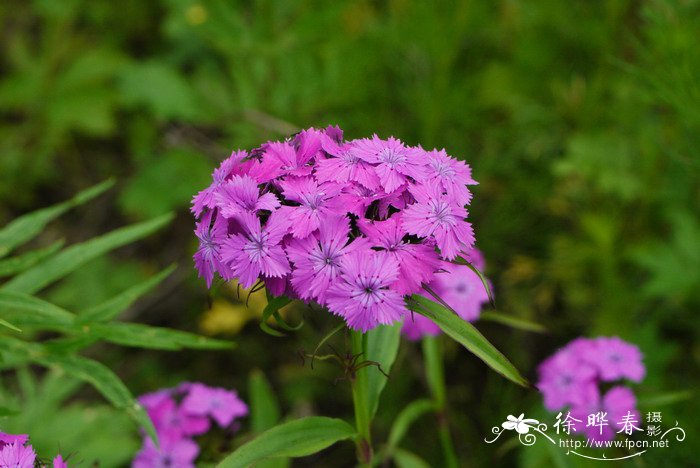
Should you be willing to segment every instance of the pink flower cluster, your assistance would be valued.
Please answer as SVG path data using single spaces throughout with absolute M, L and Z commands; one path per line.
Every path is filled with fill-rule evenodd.
M 156 447 L 148 436 L 144 435 L 143 447 L 132 462 L 132 468 L 172 467 L 185 468 L 195 466 L 195 460 L 199 454 L 199 447 L 193 438 L 209 431 L 212 420 L 222 428 L 231 428 L 235 419 L 248 415 L 248 407 L 237 395 L 235 391 L 206 386 L 200 383 L 184 383 L 174 388 L 164 389 L 141 396 L 139 400 L 146 410 L 154 425 L 159 439 L 160 448 Z
M 404 296 L 421 291 L 421 283 L 431 283 L 437 272 L 450 269 L 448 261 L 473 249 L 474 237 L 465 206 L 472 200 L 468 185 L 475 184 L 468 165 L 451 157 L 443 150 L 430 150 L 408 146 L 394 138 L 383 139 L 376 137 L 345 141 L 339 127 L 329 127 L 323 130 L 309 128 L 284 141 L 268 142 L 250 152 L 236 151 L 214 171 L 212 185 L 194 196 L 192 210 L 198 220 L 195 232 L 201 245 L 194 257 L 197 269 L 210 287 L 215 273 L 227 280 L 236 278 L 244 288 L 262 281 L 270 293 L 319 303 L 346 320 L 350 327 L 363 331 L 402 319 L 407 313 Z
M 623 385 L 615 385 L 602 395 L 599 387 L 600 383 L 614 382 L 626 379 L 635 382 L 640 382 L 645 374 L 645 368 L 642 362 L 642 355 L 638 347 L 617 337 L 599 337 L 594 339 L 580 338 L 574 340 L 540 364 L 538 389 L 543 393 L 545 407 L 552 411 L 559 411 L 568 406 L 572 418 L 580 421 L 573 426 L 576 430 L 586 433 L 589 438 L 599 440 L 611 440 L 620 429 L 617 424 L 629 411 L 639 422 L 639 414 L 636 409 L 636 399 L 631 389 Z M 605 413 L 608 425 L 603 426 L 589 425 L 588 417 L 597 413 Z
M 25 434 L 14 435 L 5 433 L 0 431 L 0 467 L 23 468 L 35 468 L 36 460 L 37 455 L 32 446 L 28 444 L 29 437 Z M 52 462 L 53 468 L 68 468 L 61 455 L 57 455 Z
M 438 273 L 428 285 L 430 289 L 434 292 L 464 320 L 472 322 L 478 319 L 483 305 L 489 301 L 488 293 L 479 276 L 467 266 L 450 263 L 446 263 L 443 267 L 446 271 Z M 428 318 L 419 314 L 411 314 L 403 321 L 402 334 L 411 340 L 417 340 L 427 335 L 436 337 L 440 332 L 440 328 Z M 485 267 L 485 261 L 483 255 L 478 249 L 474 248 L 464 258 L 482 272 Z M 420 294 L 434 301 L 432 296 L 426 292 Z

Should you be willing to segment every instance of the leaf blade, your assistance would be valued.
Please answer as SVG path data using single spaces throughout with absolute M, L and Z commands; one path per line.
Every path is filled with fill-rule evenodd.
M 114 185 L 114 179 L 109 179 L 105 181 L 80 192 L 71 199 L 61 203 L 26 214 L 17 218 L 0 230 L 0 257 L 2 257 L 18 246 L 27 242 L 39 234 L 48 223 L 62 214 L 71 208 L 82 204 L 99 195 Z
M 272 428 L 264 432 L 256 438 L 243 445 L 229 455 L 216 466 L 220 468 L 242 468 L 247 467 L 256 462 L 271 457 L 298 457 L 310 455 L 320 451 L 339 441 L 349 439 L 356 435 L 354 429 L 346 422 L 339 419 L 317 416 L 311 416 L 288 422 Z
M 419 295 L 413 295 L 410 300 L 417 306 L 409 306 L 416 312 L 427 317 L 437 324 L 446 334 L 458 342 L 498 373 L 517 384 L 526 387 L 530 386 L 529 382 L 525 379 L 507 358 L 499 351 L 472 325 L 449 311 L 442 306 Z
M 40 290 L 73 271 L 88 261 L 112 250 L 147 236 L 167 224 L 172 218 L 173 214 L 167 214 L 147 221 L 120 228 L 103 235 L 78 244 L 73 245 L 65 249 L 47 261 L 24 272 L 3 285 L 0 289 L 31 294 Z
M 381 325 L 367 332 L 367 354 L 364 359 L 378 363 L 384 373 L 389 374 L 398 353 L 400 338 L 401 322 L 393 325 Z M 367 395 L 369 406 L 369 412 L 370 422 L 374 417 L 379 405 L 379 399 L 388 379 L 379 369 L 373 369 L 370 367 L 364 372 L 367 372 Z

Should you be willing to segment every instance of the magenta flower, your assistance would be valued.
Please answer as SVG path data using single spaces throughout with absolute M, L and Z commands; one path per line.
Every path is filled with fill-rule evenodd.
M 208 416 L 212 418 L 222 427 L 227 427 L 235 420 L 233 419 L 248 415 L 248 408 L 246 404 L 238 398 L 236 392 L 227 390 L 220 388 L 213 388 L 200 384 L 193 384 L 188 394 L 182 402 L 182 407 L 184 411 L 193 415 Z
M 315 175 L 319 182 L 324 182 L 331 181 L 340 183 L 355 182 L 372 191 L 377 190 L 380 186 L 380 181 L 373 165 L 360 158 L 355 151 L 355 146 L 351 144 L 340 144 L 328 138 L 323 143 L 323 147 L 325 151 L 334 157 L 319 159 L 316 165 Z
M 419 292 L 422 288 L 422 283 L 429 283 L 433 278 L 441 263 L 434 248 L 420 243 L 413 244 L 404 241 L 407 232 L 402 228 L 401 215 L 397 214 L 384 221 L 366 222 L 359 223 L 360 230 L 365 234 L 372 246 L 380 248 L 396 261 L 399 266 L 399 274 L 392 288 L 400 294 L 405 295 Z
M 149 405 L 141 400 L 158 433 L 167 435 L 176 438 L 199 435 L 207 432 L 210 428 L 210 424 L 208 419 L 194 413 L 183 411 L 170 394 L 168 397 L 160 401 L 156 404 Z
M 537 387 L 543 394 L 545 407 L 551 411 L 557 411 L 568 405 L 582 405 L 591 400 L 592 396 L 598 393 L 597 387 L 594 379 L 596 372 L 594 368 L 581 360 L 581 356 L 572 353 L 566 350 L 562 350 L 542 363 L 539 368 L 540 379 Z
M 265 183 L 273 180 L 285 175 L 303 176 L 311 174 L 312 168 L 306 164 L 307 162 L 306 155 L 299 157 L 296 150 L 292 144 L 288 142 L 270 142 L 263 146 L 263 155 L 261 161 L 254 164 L 250 169 L 249 174 L 260 183 Z
M 20 445 L 24 445 L 28 440 L 28 434 L 17 434 L 17 435 L 5 433 L 0 431 L 0 449 L 6 445 L 15 443 L 19 443 Z
M 53 468 L 68 468 L 68 466 L 61 455 L 60 454 L 55 457 L 52 461 Z
M 447 262 L 443 262 L 442 267 L 444 271 L 435 275 L 434 281 L 429 286 L 461 317 L 467 321 L 474 321 L 478 319 L 483 305 L 489 302 L 488 293 L 480 277 L 473 271 L 468 266 L 455 264 Z
M 626 378 L 635 382 L 640 382 L 643 378 L 645 374 L 645 369 L 642 363 L 642 356 L 638 347 L 624 341 L 617 337 L 600 337 L 595 340 L 595 345 L 590 356 L 590 360 L 596 364 L 602 381 L 611 381 Z
M 194 462 L 199 453 L 199 447 L 195 442 L 187 438 L 179 438 L 167 436 L 159 436 L 160 448 L 156 447 L 150 438 L 145 438 L 143 448 L 138 452 L 132 463 L 132 468 L 195 468 Z
M 457 204 L 454 199 L 442 193 L 434 182 L 429 184 L 412 186 L 409 190 L 416 199 L 416 203 L 408 206 L 403 213 L 403 225 L 406 232 L 422 237 L 434 236 L 443 257 L 448 260 L 452 260 L 462 251 L 469 251 L 474 243 L 473 231 L 470 224 L 463 219 L 467 216 L 467 210 Z
M 264 228 L 261 225 L 260 219 L 251 213 L 244 212 L 239 215 L 240 220 L 244 228 L 244 233 L 230 236 L 223 242 L 221 254 L 221 258 L 231 270 L 234 276 L 240 278 L 241 285 L 245 288 L 252 287 L 262 273 L 268 277 L 281 277 L 290 272 L 290 266 L 285 253 L 280 243 L 287 231 L 286 224 L 279 215 L 280 211 L 276 211 L 269 218 Z
M 215 208 L 214 198 L 219 188 L 229 176 L 242 170 L 246 165 L 243 161 L 248 156 L 246 151 L 234 151 L 231 156 L 223 161 L 213 174 L 213 182 L 211 186 L 198 193 L 192 200 L 192 211 L 198 218 L 206 208 L 211 209 Z
M 337 213 L 338 206 L 330 201 L 343 189 L 340 185 L 332 183 L 318 184 L 312 177 L 302 177 L 298 178 L 289 178 L 280 182 L 285 198 L 301 205 L 294 207 L 285 207 L 281 209 L 287 224 L 291 229 L 292 235 L 296 238 L 304 238 L 320 227 L 323 218 L 341 213 Z
M 349 244 L 349 237 L 350 229 L 348 220 L 344 217 L 329 217 L 319 228 L 318 238 L 313 236 L 291 242 L 287 250 L 290 259 L 294 264 L 295 268 L 292 274 L 291 282 L 299 297 L 305 300 L 314 299 L 320 304 L 325 304 L 327 291 L 330 286 L 340 274 L 340 263 L 343 256 L 348 253 L 362 249 L 368 249 L 370 245 L 365 239 L 357 239 Z
M 217 218 L 212 226 L 211 221 L 211 212 L 208 212 L 198 224 L 195 233 L 199 240 L 199 248 L 193 257 L 200 277 L 204 277 L 209 288 L 212 284 L 214 273 L 218 273 L 222 277 L 227 280 L 232 278 L 233 274 L 231 270 L 221 259 L 220 252 L 222 244 L 227 237 L 228 223 L 222 218 Z
M 385 192 L 390 193 L 397 189 L 407 181 L 408 177 L 419 180 L 426 179 L 426 174 L 424 168 L 425 160 L 423 160 L 424 151 L 416 148 L 406 148 L 401 141 L 392 137 L 387 140 L 382 140 L 375 134 L 371 139 L 354 140 L 355 154 L 361 159 L 375 165 L 375 171 L 380 180 Z
M 327 302 L 330 311 L 345 318 L 350 327 L 357 330 L 366 331 L 380 324 L 390 324 L 402 318 L 407 311 L 404 300 L 400 294 L 390 288 L 399 274 L 399 266 L 395 260 L 386 254 L 355 251 L 344 256 L 341 261 L 341 279 L 328 289 Z
M 458 205 L 463 206 L 469 203 L 471 199 L 471 194 L 467 186 L 478 184 L 471 178 L 471 170 L 467 164 L 449 157 L 444 150 L 434 150 L 427 153 L 428 156 L 426 170 L 428 179 L 433 179 L 438 180 L 441 186 L 442 190 L 455 200 Z
M 441 259 L 451 260 L 470 251 L 474 242 L 472 226 L 465 220 L 471 195 L 467 186 L 475 183 L 466 164 L 448 156 L 443 150 L 426 151 L 420 147 L 409 147 L 393 137 L 383 140 L 375 135 L 368 139 L 343 140 L 343 131 L 336 127 L 306 129 L 283 141 L 268 142 L 247 153 L 236 153 L 215 172 L 212 185 L 197 196 L 194 204 L 200 248 L 195 255 L 195 265 L 210 287 L 216 273 L 225 280 L 236 279 L 247 288 L 261 281 L 272 296 L 284 295 L 326 305 L 358 329 L 398 320 L 403 316 L 405 296 L 420 292 L 422 284 L 436 282 L 436 275 L 447 281 L 446 290 L 455 292 L 455 302 L 469 296 L 470 302 L 462 314 L 471 320 L 478 312 L 480 297 L 448 272 L 452 267 L 441 268 Z M 366 293 L 347 296 L 361 282 L 373 282 Z M 355 256 L 350 270 L 344 271 L 344 260 L 351 253 Z M 328 301 L 330 291 L 334 291 L 333 308 Z M 380 267 L 375 258 L 387 259 Z
M 36 454 L 34 450 L 31 446 L 25 446 L 23 442 L 16 441 L 14 442 L 5 444 L 0 450 L 0 467 L 17 468 L 33 468 L 36 458 Z
M 441 330 L 438 325 L 428 318 L 417 313 L 412 312 L 406 315 L 403 323 L 401 333 L 408 339 L 414 341 L 419 340 L 425 336 L 436 336 L 440 334 Z
M 261 194 L 256 181 L 251 177 L 247 175 L 241 176 L 234 176 L 228 181 L 222 184 L 215 195 L 216 206 L 221 210 L 221 214 L 226 218 L 231 218 L 244 211 L 254 213 L 260 210 L 267 210 L 271 211 L 280 206 L 280 202 L 274 194 L 270 193 Z
M 617 386 L 612 388 L 601 398 L 598 390 L 589 400 L 578 406 L 574 406 L 571 410 L 571 415 L 582 422 L 575 425 L 577 432 L 585 434 L 591 440 L 605 441 L 614 439 L 617 432 L 621 430 L 621 422 L 624 416 L 630 413 L 637 422 L 637 427 L 640 423 L 640 415 L 636 408 L 636 399 L 631 389 L 623 386 Z M 604 420 L 600 419 L 589 421 L 589 416 L 599 414 Z
M 613 387 L 601 398 L 599 387 L 601 382 L 644 375 L 644 368 L 641 362 L 641 354 L 636 347 L 617 338 L 600 337 L 595 339 L 579 338 L 571 342 L 541 364 L 539 370 L 540 380 L 537 386 L 543 394 L 546 409 L 557 411 L 568 405 L 574 418 L 582 421 L 575 426 L 577 431 L 585 433 L 592 440 L 611 440 L 620 429 L 617 424 L 625 417 L 635 418 L 639 423 L 639 414 L 636 409 L 636 400 L 631 389 L 620 385 Z M 628 353 L 632 371 L 619 368 L 619 361 L 615 359 L 611 370 L 611 363 L 606 361 L 608 354 L 617 352 Z
M 155 427 L 160 443 L 160 448 L 155 447 L 149 437 L 144 433 L 142 449 L 133 461 L 131 466 L 140 468 L 163 467 L 193 467 L 200 449 L 193 438 L 204 434 L 210 430 L 212 420 L 229 432 L 235 430 L 230 426 L 235 418 L 245 416 L 248 412 L 247 406 L 237 396 L 236 392 L 222 389 L 208 387 L 200 383 L 185 382 L 174 388 L 164 389 L 140 396 L 139 401 L 145 408 Z

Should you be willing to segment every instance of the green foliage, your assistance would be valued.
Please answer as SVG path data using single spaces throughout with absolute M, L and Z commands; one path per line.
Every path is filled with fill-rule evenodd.
M 528 386 L 528 382 L 517 370 L 503 354 L 499 351 L 472 325 L 465 321 L 443 306 L 418 295 L 413 295 L 409 304 L 410 309 L 431 319 L 449 336 L 461 344 L 495 371 L 519 385 Z
M 300 457 L 310 455 L 322 450 L 339 441 L 349 439 L 355 436 L 355 431 L 350 425 L 341 420 L 316 416 L 303 418 L 278 425 L 264 432 L 253 440 L 245 444 L 228 456 L 217 465 L 222 468 L 228 468 L 247 467 L 256 462 L 271 457 Z
M 100 341 L 106 341 L 128 346 L 157 349 L 174 350 L 185 348 L 213 349 L 230 348 L 232 343 L 203 337 L 182 331 L 112 320 L 171 273 L 172 267 L 155 276 L 78 315 L 34 295 L 49 285 L 64 278 L 90 260 L 100 257 L 112 250 L 146 237 L 169 222 L 173 216 L 166 215 L 155 219 L 124 228 L 82 243 L 75 244 L 60 251 L 56 245 L 22 254 L 19 259 L 31 258 L 27 268 L 14 268 L 18 274 L 0 286 L 0 319 L 5 327 L 15 332 L 15 336 L 0 333 L 0 352 L 3 358 L 3 369 L 10 369 L 31 363 L 57 370 L 90 384 L 114 406 L 133 418 L 153 439 L 157 440 L 155 429 L 143 408 L 136 401 L 127 387 L 112 370 L 99 362 L 76 354 L 81 349 Z M 52 220 L 70 208 L 87 202 L 110 186 L 110 181 L 86 190 L 67 202 L 22 216 L 1 230 L 0 235 L 5 254 L 32 239 Z M 58 332 L 65 336 L 42 341 L 36 338 L 39 331 Z M 27 375 L 25 370 L 19 376 Z M 37 257 L 44 260 L 38 263 Z

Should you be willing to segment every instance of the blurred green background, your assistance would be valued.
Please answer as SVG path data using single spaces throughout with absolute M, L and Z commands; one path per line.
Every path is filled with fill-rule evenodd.
M 660 407 L 657 395 L 698 388 L 700 277 L 700 2 L 696 1 L 340 1 L 336 2 L 265 0 L 246 2 L 176 0 L 145 1 L 12 1 L 0 3 L 0 225 L 27 211 L 69 198 L 76 191 L 110 177 L 117 177 L 117 189 L 51 225 L 39 243 L 62 237 L 73 243 L 120 225 L 175 209 L 177 218 L 168 231 L 91 263 L 49 291 L 48 298 L 65 307 L 83 308 L 105 299 L 175 260 L 180 268 L 156 293 L 130 310 L 130 320 L 231 337 L 240 345 L 231 352 L 158 353 L 103 346 L 94 352 L 121 375 L 135 394 L 192 379 L 239 389 L 245 398 L 248 373 L 262 368 L 278 393 L 285 413 L 298 416 L 312 413 L 351 417 L 349 385 L 332 381 L 343 372 L 327 364 L 311 369 L 294 356 L 300 347 L 311 351 L 332 323 L 320 313 L 308 313 L 302 332 L 283 339 L 264 335 L 231 291 L 221 293 L 211 308 L 204 282 L 196 278 L 190 258 L 196 248 L 188 200 L 208 183 L 212 169 L 234 149 L 252 147 L 309 126 L 341 125 L 348 138 L 394 135 L 410 144 L 439 147 L 471 164 L 477 181 L 471 215 L 501 312 L 545 324 L 547 334 L 534 334 L 485 323 L 477 326 L 533 381 L 539 361 L 576 336 L 617 335 L 641 346 L 649 374 L 636 389 L 642 411 L 663 411 L 666 425 L 677 421 L 690 432 L 700 433 L 698 404 L 693 396 Z M 545 420 L 539 395 L 514 387 L 455 344 L 445 340 L 450 413 L 456 447 L 465 466 L 545 466 L 551 463 L 542 449 L 484 444 L 483 438 L 509 414 L 538 414 Z M 404 342 L 377 419 L 375 437 L 381 442 L 397 412 L 409 401 L 427 393 L 420 364 L 420 347 Z M 649 451 L 634 466 L 690 466 L 698 443 L 691 437 L 669 449 Z M 437 467 L 441 456 L 429 415 L 422 426 L 413 429 L 406 444 Z M 353 447 L 340 445 L 296 464 L 319 466 L 352 466 Z M 115 434 L 94 430 L 91 438 L 121 440 L 124 453 L 135 448 L 136 432 L 119 417 Z M 36 434 L 37 445 L 55 448 L 69 431 L 86 430 L 78 424 Z M 88 388 L 70 404 L 100 401 Z M 107 417 L 95 402 L 91 425 Z M 41 401 L 41 387 L 27 390 Z M 47 407 L 42 418 L 58 413 Z

